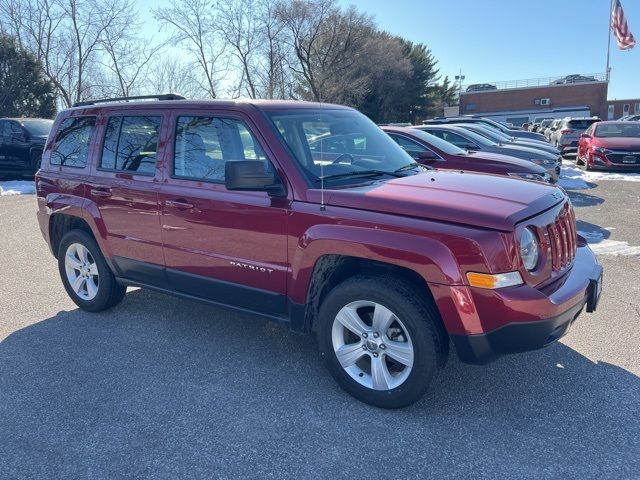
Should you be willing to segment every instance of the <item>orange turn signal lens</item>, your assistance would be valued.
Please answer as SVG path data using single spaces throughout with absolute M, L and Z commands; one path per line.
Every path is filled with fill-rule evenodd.
M 489 289 L 494 289 L 523 284 L 522 278 L 519 273 L 519 272 L 515 271 L 511 272 L 496 274 L 489 274 L 473 272 L 466 273 L 469 284 L 474 287 Z

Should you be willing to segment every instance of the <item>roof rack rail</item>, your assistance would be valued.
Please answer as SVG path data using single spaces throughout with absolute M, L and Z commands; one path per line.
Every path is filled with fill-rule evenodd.
M 149 99 L 162 100 L 186 100 L 186 98 L 178 94 L 168 93 L 169 94 L 151 95 L 136 96 L 122 97 L 117 97 L 84 101 L 74 103 L 73 107 L 85 106 L 92 105 L 100 103 L 115 102 L 123 102 L 137 100 L 145 100 Z

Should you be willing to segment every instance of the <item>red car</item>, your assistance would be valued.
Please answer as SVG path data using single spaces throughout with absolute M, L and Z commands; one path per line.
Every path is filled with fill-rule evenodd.
M 515 177 L 530 180 L 544 181 L 552 184 L 552 178 L 543 167 L 532 162 L 505 155 L 486 152 L 468 152 L 442 139 L 416 128 L 407 128 L 383 126 L 382 128 L 393 140 L 419 163 L 441 169 L 476 172 Z
M 482 365 L 503 354 L 538 349 L 559 339 L 583 310 L 594 311 L 600 294 L 602 269 L 584 240 L 577 235 L 572 204 L 561 189 L 545 184 L 470 173 L 425 170 L 370 120 L 350 107 L 288 101 L 188 101 L 176 96 L 159 96 L 157 101 L 89 102 L 59 113 L 45 147 L 41 168 L 36 177 L 39 227 L 57 261 L 61 280 L 69 296 L 82 309 L 98 312 L 118 305 L 130 284 L 253 314 L 288 325 L 292 330 L 316 333 L 320 353 L 333 377 L 347 392 L 367 403 L 388 408 L 404 407 L 422 397 L 434 373 L 446 362 L 451 342 L 461 360 Z M 218 335 L 228 335 L 222 320 L 211 319 L 219 324 Z
M 597 169 L 640 170 L 640 123 L 621 121 L 602 121 L 592 125 L 579 137 L 577 160 L 578 165 L 583 165 L 586 170 Z

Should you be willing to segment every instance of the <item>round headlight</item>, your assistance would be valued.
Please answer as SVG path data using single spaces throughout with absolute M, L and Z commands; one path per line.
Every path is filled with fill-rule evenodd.
M 534 233 L 529 228 L 525 228 L 522 232 L 520 240 L 520 254 L 525 268 L 530 271 L 534 270 L 537 265 L 539 256 L 539 249 L 538 242 Z

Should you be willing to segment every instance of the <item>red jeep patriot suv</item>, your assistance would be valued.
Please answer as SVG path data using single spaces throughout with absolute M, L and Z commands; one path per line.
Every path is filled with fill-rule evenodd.
M 463 361 L 482 365 L 502 354 L 537 349 L 560 338 L 583 310 L 594 311 L 599 296 L 602 270 L 583 238 L 577 235 L 572 205 L 562 190 L 546 184 L 489 175 L 432 170 L 420 166 L 375 124 L 355 110 L 340 106 L 288 101 L 187 101 L 173 94 L 150 100 L 91 101 L 59 113 L 48 140 L 36 179 L 40 229 L 58 262 L 63 284 L 74 302 L 83 309 L 99 312 L 121 302 L 128 285 L 135 285 L 256 314 L 289 324 L 294 331 L 316 331 L 320 351 L 332 375 L 345 390 L 364 402 L 387 408 L 404 407 L 422 397 L 434 373 L 447 359 L 450 340 Z

